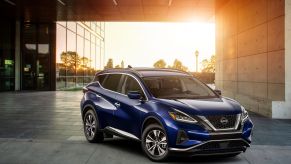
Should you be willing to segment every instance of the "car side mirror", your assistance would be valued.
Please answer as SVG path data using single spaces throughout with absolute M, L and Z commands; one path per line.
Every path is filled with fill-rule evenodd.
M 214 90 L 217 94 L 221 96 L 222 94 L 221 90 Z
M 141 99 L 142 98 L 141 94 L 137 91 L 129 91 L 127 95 L 130 99 Z

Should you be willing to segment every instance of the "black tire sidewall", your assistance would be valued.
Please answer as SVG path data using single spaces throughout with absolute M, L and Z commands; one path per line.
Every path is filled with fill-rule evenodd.
M 102 132 L 100 132 L 99 127 L 99 120 L 96 113 L 91 109 L 90 109 L 84 114 L 84 118 L 83 121 L 84 119 L 83 127 L 85 136 L 87 140 L 88 141 L 92 143 L 101 142 L 104 140 L 104 137 Z M 86 124 L 85 126 L 86 117 L 90 114 L 91 114 L 95 120 L 96 124 L 96 127 L 94 132 L 94 136 L 91 138 L 88 137 L 86 131 Z
M 142 148 L 143 150 L 150 160 L 155 161 L 162 161 L 166 160 L 169 155 L 168 143 L 168 139 L 167 134 L 162 126 L 158 124 L 151 124 L 145 128 L 142 134 L 142 138 L 141 142 Z M 151 131 L 156 129 L 156 130 L 160 130 L 165 134 L 167 142 L 167 148 L 166 153 L 162 156 L 154 156 L 150 154 L 147 150 L 146 146 L 145 141 L 147 134 Z

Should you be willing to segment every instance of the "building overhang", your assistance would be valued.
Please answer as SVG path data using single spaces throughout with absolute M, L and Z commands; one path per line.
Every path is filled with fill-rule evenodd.
M 10 18 L 16 17 L 25 21 L 128 21 L 140 22 L 149 21 L 169 22 L 190 21 L 213 21 L 215 6 L 215 0 L 0 0 L 0 9 L 1 15 Z

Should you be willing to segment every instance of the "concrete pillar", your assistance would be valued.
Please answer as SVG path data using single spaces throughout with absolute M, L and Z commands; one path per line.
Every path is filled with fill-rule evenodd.
M 21 54 L 20 51 L 20 41 L 21 37 L 20 39 L 21 26 L 20 28 L 21 25 L 19 20 L 17 20 L 15 24 L 15 91 L 20 90 L 20 83 L 21 85 L 20 80 L 21 82 L 20 77 L 21 65 L 20 61 L 21 63 L 20 54 Z
M 285 0 L 285 101 L 273 101 L 272 104 L 272 117 L 275 118 L 279 118 L 284 119 L 291 118 L 291 63 L 290 65 L 291 59 L 291 0 Z

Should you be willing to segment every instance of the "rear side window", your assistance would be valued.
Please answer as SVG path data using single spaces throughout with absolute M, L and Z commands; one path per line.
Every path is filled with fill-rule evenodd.
M 99 75 L 97 78 L 97 79 L 101 85 L 102 85 L 106 77 L 106 75 Z
M 103 87 L 110 90 L 117 92 L 118 92 L 118 86 L 122 75 L 120 74 L 109 74 L 105 77 L 107 78 L 103 78 L 102 87 Z M 102 83 L 99 80 L 100 84 Z
M 93 82 L 97 82 L 97 81 L 102 85 L 103 82 L 106 77 L 106 75 L 96 75 L 93 80 Z

